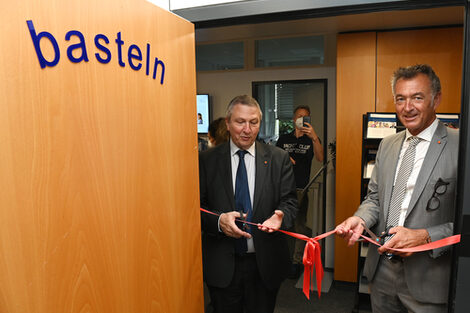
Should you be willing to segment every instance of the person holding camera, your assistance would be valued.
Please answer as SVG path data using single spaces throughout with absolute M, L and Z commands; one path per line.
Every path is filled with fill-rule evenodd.
M 308 207 L 308 199 L 306 194 L 301 198 L 303 190 L 310 180 L 311 164 L 314 157 L 318 162 L 323 162 L 323 148 L 320 139 L 311 124 L 310 115 L 310 107 L 299 104 L 294 110 L 293 120 L 295 125 L 294 131 L 288 134 L 282 135 L 279 138 L 276 145 L 288 152 L 293 166 L 299 204 L 299 210 L 294 225 L 294 231 L 310 237 L 312 233 L 311 229 L 306 226 L 306 219 Z M 302 259 L 305 242 L 301 240 L 295 240 L 293 255 L 293 264 L 289 278 L 298 278 L 302 270 Z

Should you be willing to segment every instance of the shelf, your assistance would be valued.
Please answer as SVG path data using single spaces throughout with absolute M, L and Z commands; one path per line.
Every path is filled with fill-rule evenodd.
M 367 116 L 371 114 L 371 113 L 363 115 L 363 127 L 362 150 L 362 156 L 361 191 L 361 199 L 364 199 L 368 190 L 368 185 L 373 168 L 375 165 L 375 160 L 380 143 L 383 138 L 366 138 L 368 127 L 368 121 Z M 358 248 L 359 249 L 358 266 L 358 285 L 356 301 L 356 307 L 362 306 L 364 298 L 368 298 L 370 293 L 369 290 L 369 286 L 367 278 L 363 274 L 363 269 L 369 246 L 369 242 L 361 242 Z

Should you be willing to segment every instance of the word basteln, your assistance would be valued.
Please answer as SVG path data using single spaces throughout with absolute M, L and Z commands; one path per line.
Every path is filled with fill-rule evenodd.
M 56 39 L 51 33 L 44 31 L 37 34 L 32 20 L 27 20 L 28 27 L 41 68 L 52 67 L 58 64 L 60 60 L 60 51 L 58 43 Z M 79 42 L 68 46 L 67 51 L 67 56 L 70 61 L 74 63 L 79 63 L 83 61 L 88 62 L 89 60 L 84 35 L 79 31 L 75 30 L 71 30 L 65 34 L 65 40 L 69 42 L 73 35 L 78 38 Z M 94 38 L 95 47 L 101 52 L 94 53 L 98 62 L 105 64 L 109 63 L 113 57 L 111 51 L 107 46 L 110 42 L 107 36 L 98 33 Z M 127 56 L 129 66 L 135 71 L 139 71 L 142 67 L 143 56 L 142 51 L 139 46 L 133 44 L 128 47 Z M 54 50 L 54 57 L 52 61 L 47 60 L 43 55 L 40 44 L 41 39 L 48 39 Z M 160 84 L 164 83 L 165 67 L 164 62 L 155 57 L 153 61 L 153 69 L 152 78 L 156 80 L 158 67 L 161 67 Z M 123 60 L 122 49 L 124 42 L 121 38 L 121 32 L 117 32 L 115 41 L 117 46 L 117 53 L 118 63 L 122 68 L 126 65 Z M 145 63 L 146 75 L 149 76 L 151 63 L 150 56 L 150 44 L 147 43 L 146 48 Z M 74 56 L 74 51 L 76 51 Z

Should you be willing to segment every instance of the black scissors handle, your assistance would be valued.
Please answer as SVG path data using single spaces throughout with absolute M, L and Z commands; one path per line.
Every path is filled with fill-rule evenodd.
M 383 231 L 379 237 L 383 240 L 381 241 L 385 241 L 386 236 L 387 237 L 390 237 L 390 239 L 396 234 L 391 234 L 389 233 L 390 229 L 394 227 L 395 226 L 388 226 L 384 232 Z M 382 242 L 381 244 L 383 244 Z

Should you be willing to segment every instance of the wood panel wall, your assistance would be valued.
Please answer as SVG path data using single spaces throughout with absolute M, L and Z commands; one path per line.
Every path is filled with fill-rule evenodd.
M 0 35 L 0 178 L 0 312 L 56 313 L 93 312 L 101 313 L 166 312 L 203 312 L 202 275 L 200 237 L 195 91 L 194 28 L 192 24 L 143 0 L 108 0 L 96 1 L 27 0 L 2 3 Z M 60 48 L 60 62 L 54 67 L 40 68 L 26 20 L 32 20 L 37 33 L 46 31 L 54 35 Z M 136 44 L 145 53 L 147 43 L 151 46 L 150 59 L 157 57 L 164 62 L 166 69 L 163 83 L 146 75 L 145 70 L 135 71 L 130 68 L 127 54 L 130 44 Z M 72 63 L 67 56 L 67 47 L 80 41 L 76 35 L 66 42 L 65 35 L 69 30 L 78 30 L 84 35 L 89 62 Z M 108 64 L 97 62 L 95 53 L 106 55 L 95 47 L 95 34 L 105 34 L 109 39 L 108 47 L 112 57 Z M 45 39 L 40 42 L 46 59 L 53 60 L 53 46 Z M 118 49 L 115 39 L 121 31 L 123 67 L 118 64 Z
M 338 35 L 337 50 L 337 118 L 336 181 L 336 204 L 335 221 L 336 225 L 340 223 L 355 212 L 360 202 L 361 154 L 362 122 L 362 113 L 375 110 L 375 85 L 370 82 L 375 82 L 375 67 L 376 49 L 375 40 L 376 36 L 375 32 L 364 32 L 366 33 L 344 34 Z M 335 242 L 335 265 L 334 280 L 357 281 L 356 272 L 358 251 L 356 247 L 348 248 L 345 242 L 337 238 Z
M 437 111 L 442 112 L 459 113 L 461 104 L 462 49 L 463 33 L 460 27 L 400 31 L 339 34 L 337 45 L 337 124 L 336 211 L 335 221 L 337 225 L 354 213 L 360 203 L 362 124 L 362 115 L 368 112 L 395 112 L 391 90 L 390 80 L 394 70 L 400 66 L 406 66 L 418 63 L 428 63 L 435 69 L 441 80 L 443 101 Z M 347 248 L 343 240 L 337 238 L 335 242 L 335 280 L 348 281 L 357 281 L 357 248 Z
M 463 54 L 463 30 L 460 26 L 450 28 L 428 29 L 400 31 L 382 32 L 377 33 L 377 112 L 395 112 L 390 82 L 393 73 L 398 67 L 411 65 L 421 63 L 426 63 L 432 66 L 436 73 L 440 77 L 442 90 L 442 100 L 440 105 L 436 111 L 441 112 L 456 113 L 460 112 L 461 96 L 461 87 Z

